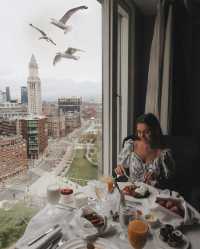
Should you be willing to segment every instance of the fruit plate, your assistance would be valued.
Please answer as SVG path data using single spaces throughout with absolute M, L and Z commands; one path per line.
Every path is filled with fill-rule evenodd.
M 137 198 L 129 195 L 125 195 L 125 200 L 129 202 L 138 202 L 143 203 L 147 201 L 148 201 L 148 205 L 150 205 L 154 203 L 156 198 L 156 196 L 160 195 L 159 194 L 159 191 L 155 188 L 151 186 L 141 182 L 142 183 L 138 182 L 135 184 L 138 186 L 142 185 L 141 184 L 148 188 L 148 191 L 151 193 L 145 198 L 146 197 L 142 198 Z M 128 182 L 119 182 L 118 184 L 121 190 L 125 189 L 124 188 L 124 187 L 132 185 L 132 183 Z
M 160 248 L 167 249 L 188 249 L 190 246 L 190 242 L 188 238 L 183 234 L 183 243 L 179 246 L 174 247 L 170 246 L 167 242 L 162 241 L 160 238 L 160 232 L 158 229 L 155 233 L 155 238 L 157 243 Z
M 58 249 L 87 249 L 87 242 L 81 239 L 77 239 L 79 238 L 70 240 Z M 113 244 L 113 243 L 106 239 L 100 238 L 93 243 L 94 247 L 94 249 L 120 249 Z
M 180 198 L 173 198 L 165 197 L 165 198 L 157 196 L 157 197 L 154 203 L 150 208 L 151 211 L 155 212 L 157 216 L 161 223 L 166 224 L 170 224 L 174 226 L 174 227 L 178 227 L 182 224 L 184 223 L 184 217 L 183 217 L 167 208 L 163 206 L 156 202 L 157 199 L 170 200 L 174 201 L 180 204 L 185 211 L 184 204 L 184 200 Z

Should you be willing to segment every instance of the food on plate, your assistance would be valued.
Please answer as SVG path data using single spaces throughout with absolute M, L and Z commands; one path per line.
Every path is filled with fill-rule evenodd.
M 96 213 L 95 211 L 91 210 L 84 210 L 82 217 L 86 219 L 94 225 L 92 226 L 98 227 L 96 228 L 103 227 L 105 225 L 105 221 L 103 217 Z
M 159 221 L 155 214 L 154 214 L 150 212 L 151 213 L 146 214 L 144 217 L 148 224 L 152 226 L 152 227 L 158 225 L 159 223 Z
M 148 187 L 144 185 L 137 186 L 133 184 L 131 185 L 125 186 L 122 191 L 125 195 L 127 195 L 137 198 L 144 198 L 148 197 L 150 193 Z
M 167 224 L 160 228 L 159 236 L 161 240 L 167 243 L 168 243 L 169 246 L 173 247 L 177 247 L 181 246 L 184 242 L 183 235 L 181 231 L 174 229 L 173 225 Z
M 183 218 L 184 216 L 184 210 L 182 206 L 180 201 L 173 199 L 163 199 L 159 197 L 159 198 L 156 199 L 156 203 L 157 203 L 163 207 L 180 216 Z

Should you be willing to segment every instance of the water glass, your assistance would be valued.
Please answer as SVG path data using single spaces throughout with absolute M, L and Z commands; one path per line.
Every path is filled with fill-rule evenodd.
M 120 238 L 123 239 L 127 239 L 128 235 L 128 228 L 129 222 L 135 219 L 137 219 L 138 216 L 137 211 L 135 207 L 120 206 L 119 215 L 119 219 L 122 230 L 121 235 L 120 233 Z
M 55 210 L 55 205 L 58 204 L 60 197 L 60 189 L 58 185 L 56 184 L 52 184 L 47 187 L 47 200 L 50 205 L 50 208 L 48 212 L 48 215 L 52 216 L 55 215 L 56 211 Z

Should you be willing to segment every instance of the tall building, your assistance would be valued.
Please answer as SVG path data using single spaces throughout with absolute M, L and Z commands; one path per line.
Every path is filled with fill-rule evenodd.
M 4 92 L 0 90 L 0 103 L 5 103 L 6 101 L 6 92 Z
M 27 104 L 28 102 L 28 92 L 27 87 L 23 86 L 21 88 L 21 103 L 23 104 Z
M 82 98 L 80 97 L 67 97 L 63 98 L 59 98 L 58 101 L 58 111 L 61 116 L 61 112 L 65 117 L 65 132 L 66 134 L 71 132 L 76 128 L 81 126 L 81 112 Z
M 21 133 L 23 137 L 27 142 L 27 152 L 28 158 L 33 159 L 38 159 L 41 154 L 43 153 L 46 148 L 48 144 L 48 129 L 47 118 L 43 116 L 31 116 L 31 115 L 21 120 L 19 125 L 20 127 Z
M 8 103 L 11 99 L 10 92 L 10 88 L 8 87 L 6 87 L 6 100 Z
M 58 107 L 60 112 L 62 110 L 64 114 L 68 112 L 79 112 L 80 114 L 80 110 L 82 102 L 82 101 L 81 97 L 67 97 L 63 98 L 59 98 L 58 101 Z
M 42 114 L 42 109 L 41 90 L 41 83 L 40 79 L 38 75 L 38 66 L 34 55 L 32 55 L 29 65 L 29 75 L 27 83 L 28 87 L 28 110 L 29 114 L 40 115 Z

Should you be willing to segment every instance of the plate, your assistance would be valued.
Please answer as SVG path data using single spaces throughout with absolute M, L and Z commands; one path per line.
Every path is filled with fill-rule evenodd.
M 150 202 L 148 204 L 154 203 L 154 202 L 156 198 L 157 195 L 158 197 L 159 191 L 157 189 L 151 186 L 144 183 L 139 183 L 138 181 L 137 185 L 139 186 L 141 184 L 145 185 L 148 189 L 150 193 L 146 198 L 137 198 L 129 195 L 125 195 L 125 200 L 134 202 L 138 202 L 142 203 L 147 200 Z M 133 184 L 129 182 L 119 182 L 118 184 L 121 190 L 126 186 L 129 186 Z
M 155 233 L 155 236 L 159 246 L 164 249 L 188 249 L 190 245 L 190 242 L 188 238 L 183 234 L 183 238 L 184 242 L 181 246 L 176 247 L 172 247 L 169 245 L 168 244 L 168 243 L 161 240 L 159 235 L 160 233 L 160 232 L 158 229 Z
M 86 241 L 76 238 L 78 239 L 69 240 L 68 243 L 67 243 L 61 247 L 59 248 L 62 249 L 87 249 L 86 245 Z M 94 242 L 95 249 L 120 249 L 117 247 L 108 240 L 100 238 Z

